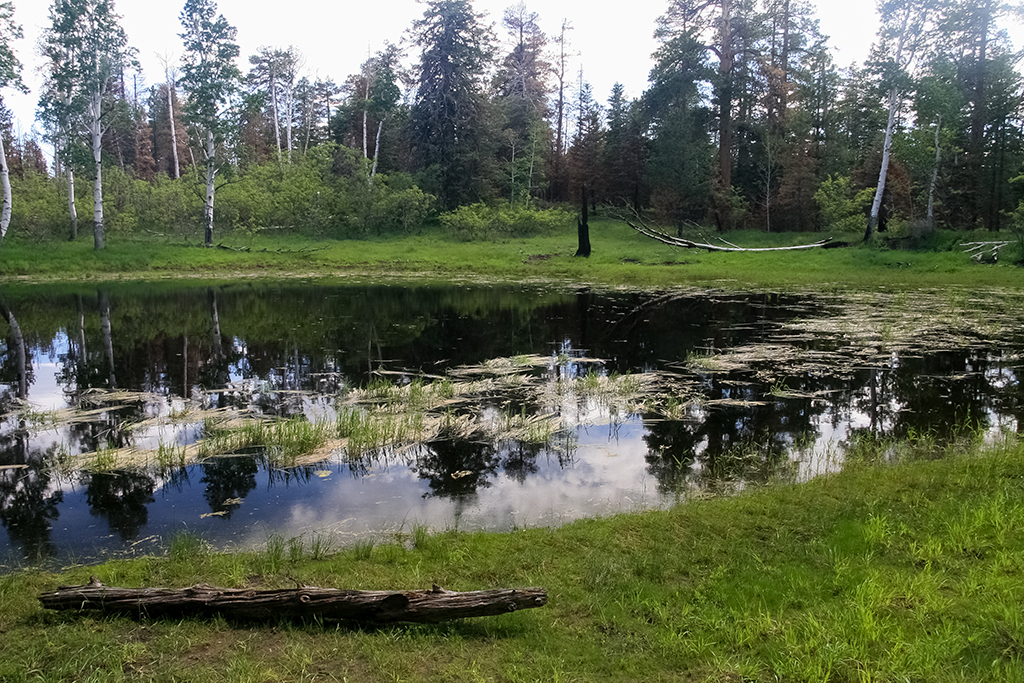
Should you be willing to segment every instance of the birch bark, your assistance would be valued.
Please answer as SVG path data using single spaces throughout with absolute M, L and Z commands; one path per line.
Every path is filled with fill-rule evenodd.
M 2 209 L 0 209 L 0 245 L 1 245 L 7 233 L 11 218 L 12 202 L 12 195 L 9 174 L 9 169 L 6 157 L 6 151 L 3 145 L 2 137 L 0 137 L 0 184 L 2 184 L 3 198 Z
M 206 246 L 212 246 L 216 170 L 215 157 L 216 147 L 213 131 L 208 130 L 206 137 L 206 146 L 205 150 L 207 163 L 206 176 L 206 190 L 204 212 L 205 223 L 204 242 Z

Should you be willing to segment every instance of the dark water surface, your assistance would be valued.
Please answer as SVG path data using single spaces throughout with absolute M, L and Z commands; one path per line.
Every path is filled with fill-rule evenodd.
M 803 479 L 839 466 L 853 445 L 865 438 L 951 438 L 970 425 L 989 433 L 1024 430 L 1024 397 L 1019 380 L 1024 359 L 1024 313 L 1019 292 L 945 291 L 766 294 L 719 291 L 577 291 L 550 286 L 444 286 L 286 282 L 200 286 L 115 284 L 92 287 L 6 287 L 0 290 L 0 361 L 0 564 L 44 558 L 87 560 L 112 554 L 154 552 L 173 531 L 192 531 L 219 547 L 254 546 L 273 538 L 330 539 L 331 543 L 418 526 L 498 529 L 556 524 L 579 517 L 669 505 L 699 491 L 733 489 L 772 477 Z M 489 372 L 496 361 L 522 365 L 530 357 L 529 368 L 476 392 L 473 404 L 443 409 L 476 425 L 506 414 L 558 421 L 547 442 L 514 434 L 437 438 L 350 458 L 343 448 L 289 467 L 249 451 L 183 465 L 97 466 L 109 454 L 187 446 L 203 434 L 205 415 L 331 417 L 352 392 L 384 378 L 398 385 Z M 629 397 L 586 392 L 597 379 L 637 377 Z

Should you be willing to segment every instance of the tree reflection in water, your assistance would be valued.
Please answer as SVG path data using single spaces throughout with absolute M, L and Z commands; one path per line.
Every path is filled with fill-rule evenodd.
M 256 475 L 260 467 L 255 456 L 238 456 L 234 457 L 215 458 L 205 462 L 201 465 L 203 474 L 201 481 L 206 485 L 204 497 L 213 513 L 217 513 L 230 518 L 231 513 L 239 506 L 241 501 L 256 487 Z
M 82 480 L 86 487 L 86 499 L 93 516 L 105 518 L 111 530 L 118 534 L 122 541 L 135 540 L 139 535 L 139 531 L 148 523 L 148 514 L 147 505 L 153 502 L 156 482 L 149 474 L 143 471 L 110 471 L 112 472 L 82 473 Z
M 330 285 L 289 282 L 186 287 L 109 283 L 96 287 L 7 287 L 0 298 L 0 410 L 7 417 L 0 424 L 0 465 L 19 465 L 0 471 L 0 517 L 12 543 L 31 555 L 48 554 L 60 532 L 48 528 L 77 492 L 61 493 L 49 463 L 64 456 L 132 446 L 144 452 L 167 440 L 179 449 L 203 433 L 203 417 L 166 429 L 139 426 L 172 413 L 230 408 L 244 416 L 331 416 L 347 391 L 383 377 L 465 380 L 448 371 L 527 356 L 550 358 L 550 365 L 535 365 L 519 386 L 500 377 L 481 394 L 457 395 L 446 409 L 474 417 L 484 409 L 529 419 L 560 417 L 566 423 L 546 445 L 519 440 L 524 433 L 430 441 L 413 447 L 410 477 L 435 507 L 442 501 L 458 509 L 538 482 L 537 489 L 583 479 L 565 472 L 579 459 L 607 490 L 627 487 L 617 476 L 655 477 L 666 501 L 681 490 L 715 480 L 754 481 L 787 472 L 796 442 L 855 441 L 861 432 L 880 439 L 926 433 L 938 439 L 951 438 L 967 424 L 1024 429 L 1024 394 L 1019 381 L 1024 326 L 1009 296 L 993 294 L 984 317 L 1004 316 L 997 325 L 961 330 L 956 321 L 976 312 L 959 310 L 942 321 L 951 331 L 942 346 L 916 336 L 879 334 L 879 312 L 851 297 L 684 291 L 638 292 L 565 291 L 553 287 Z M 155 485 L 188 498 L 189 469 L 171 464 L 142 473 L 81 474 L 90 509 L 124 539 L 148 532 Z M 259 456 L 208 460 L 190 471 L 202 473 L 203 495 L 195 500 L 226 519 L 258 485 L 303 488 L 302 496 L 321 481 L 310 468 L 264 471 Z M 603 396 L 572 388 L 592 369 L 599 375 L 652 373 L 684 408 L 669 417 L 657 402 L 602 407 Z M 88 410 L 88 419 L 70 420 L 52 433 L 22 422 L 26 397 L 50 407 Z M 387 449 L 358 462 L 330 462 L 360 479 L 395 454 Z M 574 444 L 591 425 L 632 425 L 606 443 Z M 704 370 L 691 355 L 731 360 L 723 371 Z M 924 292 L 920 296 L 946 307 L 948 300 Z M 845 316 L 848 331 L 834 324 L 835 313 Z M 621 459 L 596 461 L 599 450 Z

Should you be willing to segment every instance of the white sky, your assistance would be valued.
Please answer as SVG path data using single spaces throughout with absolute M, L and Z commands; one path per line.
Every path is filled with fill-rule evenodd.
M 378 0 L 368 3 L 291 0 L 284 5 L 256 0 L 219 0 L 218 9 L 237 30 L 241 53 L 239 66 L 248 71 L 248 57 L 261 46 L 285 47 L 293 44 L 305 55 L 307 73 L 341 82 L 357 69 L 368 53 L 379 50 L 385 41 L 398 42 L 414 19 L 421 17 L 425 7 L 414 0 Z M 577 53 L 573 74 L 582 64 L 585 79 L 592 84 L 595 98 L 604 104 L 616 80 L 624 84 L 628 98 L 637 97 L 645 90 L 656 42 L 653 37 L 656 18 L 666 10 L 668 0 L 630 0 L 619 9 L 600 11 L 601 4 L 580 0 L 526 1 L 529 9 L 539 13 L 541 25 L 549 37 L 556 34 L 564 17 L 575 27 L 570 33 L 571 46 Z M 179 14 L 185 0 L 115 0 L 116 10 L 123 18 L 129 41 L 138 51 L 146 82 L 140 87 L 163 82 L 163 74 L 157 54 L 181 55 Z M 873 0 L 821 0 L 817 3 L 822 32 L 830 36 L 838 66 L 863 61 L 878 25 Z M 49 0 L 15 0 L 15 19 L 24 26 L 25 38 L 16 45 L 17 54 L 25 66 L 25 82 L 33 92 L 26 96 L 9 91 L 3 93 L 6 103 L 13 109 L 22 133 L 29 133 L 33 124 L 40 82 L 37 39 L 48 22 Z M 503 12 L 515 0 L 475 0 L 475 8 L 497 24 Z

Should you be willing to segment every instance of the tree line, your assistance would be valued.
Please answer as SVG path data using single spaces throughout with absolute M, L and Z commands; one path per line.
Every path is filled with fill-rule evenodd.
M 102 249 L 106 232 L 184 234 L 201 229 L 208 245 L 220 231 L 290 228 L 337 236 L 416 230 L 431 214 L 442 213 L 442 223 L 463 226 L 501 216 L 505 226 L 523 225 L 522 213 L 578 202 L 585 186 L 589 203 L 643 213 L 665 225 L 708 224 L 720 230 L 862 230 L 868 240 L 878 230 L 999 229 L 1024 219 L 1020 178 L 1024 156 L 1024 83 L 1005 26 L 1024 18 L 1023 4 L 1001 0 L 878 0 L 881 25 L 865 64 L 839 68 L 809 3 L 802 0 L 670 0 L 654 28 L 658 42 L 646 92 L 632 100 L 618 83 L 602 102 L 573 61 L 571 22 L 564 18 L 550 36 L 523 2 L 509 6 L 494 25 L 466 0 L 427 0 L 424 13 L 394 44 L 386 44 L 341 83 L 308 76 L 299 47 L 263 47 L 242 62 L 235 29 L 210 0 L 187 0 L 181 12 L 182 57 L 164 59 L 163 82 L 140 94 L 131 79 L 141 69 L 111 0 L 52 0 L 49 25 L 39 45 L 45 60 L 45 83 L 39 97 L 39 119 L 56 154 L 47 164 L 38 141 L 13 135 L 9 112 L 0 109 L 0 177 L 5 185 L 0 240 L 12 221 L 28 236 L 77 235 L 79 209 L 91 211 L 95 248 Z M 11 1 L 0 2 L 0 88 L 22 88 L 19 63 L 10 46 L 20 34 Z M 92 193 L 76 185 L 77 175 L 86 177 Z

